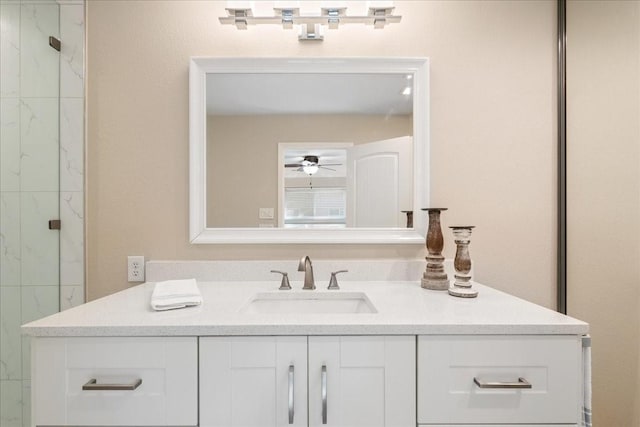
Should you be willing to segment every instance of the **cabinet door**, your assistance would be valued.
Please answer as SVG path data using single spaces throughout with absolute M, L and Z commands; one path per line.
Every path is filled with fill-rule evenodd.
M 313 427 L 331 426 L 336 427 L 414 427 L 416 423 L 416 387 L 415 356 L 416 336 L 358 336 L 324 337 L 309 337 L 309 425 Z
M 298 426 L 307 426 L 307 337 L 208 337 L 200 339 L 200 427 Z

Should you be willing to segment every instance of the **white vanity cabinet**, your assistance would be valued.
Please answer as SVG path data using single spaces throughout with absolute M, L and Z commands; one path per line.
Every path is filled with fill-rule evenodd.
M 242 309 L 257 295 L 273 291 L 274 283 L 232 282 L 201 283 L 204 305 L 194 308 L 156 313 L 148 307 L 153 284 L 137 286 L 22 326 L 23 332 L 32 338 L 32 426 L 223 427 L 483 427 L 577 426 L 580 421 L 583 382 L 582 337 L 589 329 L 585 323 L 476 283 L 481 296 L 472 300 L 453 298 L 442 292 L 427 292 L 416 282 L 371 282 L 341 283 L 341 292 L 365 293 L 376 313 L 247 313 Z
M 415 336 L 295 336 L 287 337 L 200 337 L 200 427 L 288 426 L 415 427 L 415 380 Z
M 511 336 L 507 335 L 433 335 L 418 337 L 418 422 L 419 426 L 506 425 L 578 425 L 582 392 L 582 354 L 581 337 L 576 335 Z
M 197 337 L 60 337 L 52 338 L 38 337 L 32 341 L 32 373 L 33 425 L 40 426 L 197 426 L 197 392 L 198 373 L 197 368 Z

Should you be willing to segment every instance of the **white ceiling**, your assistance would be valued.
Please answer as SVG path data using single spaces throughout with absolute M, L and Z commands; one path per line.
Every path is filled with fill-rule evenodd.
M 413 107 L 413 95 L 403 95 L 403 90 L 407 87 L 414 87 L 405 74 L 320 74 L 289 73 L 269 74 L 253 73 L 239 74 L 212 73 L 207 75 L 207 114 L 221 115 L 292 114 L 367 114 L 400 115 L 411 114 Z

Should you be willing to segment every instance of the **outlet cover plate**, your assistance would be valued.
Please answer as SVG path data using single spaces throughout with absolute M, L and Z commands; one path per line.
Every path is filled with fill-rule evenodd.
M 145 282 L 145 267 L 144 256 L 128 256 L 127 260 L 128 262 L 128 282 Z
M 259 219 L 273 219 L 274 217 L 274 208 L 259 208 Z

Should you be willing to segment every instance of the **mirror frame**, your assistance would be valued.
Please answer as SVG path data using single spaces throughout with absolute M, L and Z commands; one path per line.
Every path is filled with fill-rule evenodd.
M 189 139 L 190 157 L 189 196 L 190 210 L 189 239 L 192 244 L 330 244 L 338 243 L 353 244 L 425 244 L 427 214 L 419 209 L 429 206 L 430 177 L 429 168 L 429 64 L 428 58 L 236 58 L 192 57 L 190 61 L 189 80 Z M 206 75 L 212 73 L 340 73 L 344 74 L 361 73 L 401 73 L 412 75 L 414 84 L 413 112 L 414 172 L 413 204 L 414 210 L 414 228 L 351 228 L 327 230 L 323 229 L 243 228 L 206 228 L 206 165 L 207 161 L 206 118 Z

